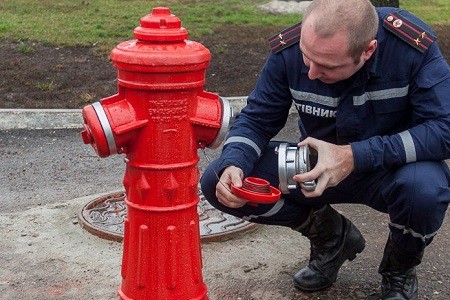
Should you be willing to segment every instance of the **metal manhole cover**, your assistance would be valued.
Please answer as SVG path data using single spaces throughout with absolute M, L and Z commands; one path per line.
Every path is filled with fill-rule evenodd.
M 124 232 L 123 225 L 127 212 L 125 201 L 125 192 L 114 192 L 94 199 L 84 206 L 80 212 L 78 217 L 82 227 L 91 233 L 108 240 L 122 241 Z M 201 192 L 199 191 L 200 200 L 197 209 L 199 215 L 201 240 L 205 242 L 212 241 L 221 241 L 229 239 L 236 234 L 250 231 L 256 229 L 257 224 L 248 222 L 220 211 L 211 206 L 205 199 Z

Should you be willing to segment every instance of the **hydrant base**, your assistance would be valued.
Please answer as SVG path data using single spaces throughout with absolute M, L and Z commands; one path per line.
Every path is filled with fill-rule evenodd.
M 125 201 L 125 192 L 121 191 L 109 193 L 103 196 L 97 197 L 88 202 L 80 211 L 78 215 L 79 222 L 82 227 L 89 232 L 101 238 L 121 242 L 124 234 L 124 222 L 127 212 Z M 200 225 L 200 237 L 202 242 L 215 242 L 224 241 L 232 238 L 236 235 L 251 232 L 258 228 L 258 224 L 248 222 L 233 216 L 224 213 L 211 206 L 204 198 L 201 192 L 199 191 L 200 200 L 197 209 L 199 215 Z

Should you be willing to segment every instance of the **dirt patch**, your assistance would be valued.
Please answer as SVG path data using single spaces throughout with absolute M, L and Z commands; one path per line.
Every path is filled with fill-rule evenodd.
M 115 94 L 117 90 L 116 83 L 116 71 L 108 59 L 108 54 L 101 54 L 96 47 L 80 47 L 70 48 L 50 46 L 31 42 L 23 43 L 7 41 L 0 41 L 0 104 L 0 108 L 79 108 L 105 97 Z M 197 41 L 207 47 L 211 52 L 212 58 L 210 67 L 208 68 L 205 89 L 223 96 L 244 96 L 249 94 L 253 88 L 258 75 L 270 50 L 266 39 L 282 28 L 274 26 L 234 26 L 230 25 L 219 29 L 214 34 Z M 450 25 L 435 25 L 444 57 L 450 62 Z
M 36 43 L 21 43 L 5 41 L 0 41 L 0 76 L 1 80 L 0 89 L 0 108 L 80 108 L 99 99 L 112 95 L 117 92 L 116 79 L 116 71 L 109 60 L 108 55 L 100 53 L 96 47 L 80 47 L 70 48 L 49 46 Z M 251 92 L 261 68 L 270 50 L 266 39 L 281 28 L 277 27 L 228 26 L 219 30 L 214 34 L 198 41 L 207 47 L 211 52 L 212 57 L 211 64 L 207 71 L 207 81 L 205 89 L 223 96 L 243 96 Z

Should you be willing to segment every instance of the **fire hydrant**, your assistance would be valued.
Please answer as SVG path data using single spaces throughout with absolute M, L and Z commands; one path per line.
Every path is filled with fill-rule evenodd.
M 115 153 L 125 154 L 126 169 L 123 181 L 126 194 L 127 215 L 124 225 L 123 253 L 121 274 L 122 282 L 118 290 L 120 299 L 207 299 L 207 289 L 202 277 L 202 263 L 200 241 L 199 218 L 197 213 L 199 172 L 197 165 L 199 160 L 197 149 L 207 147 L 214 148 L 219 146 L 224 139 L 232 113 L 229 103 L 215 94 L 204 91 L 205 74 L 211 58 L 209 50 L 199 43 L 187 40 L 188 33 L 176 16 L 172 15 L 169 8 L 157 7 L 151 13 L 141 18 L 140 25 L 134 29 L 134 39 L 119 44 L 111 53 L 110 58 L 118 73 L 118 93 L 83 108 L 84 130 L 80 133 L 85 144 L 91 144 L 100 157 L 106 157 Z

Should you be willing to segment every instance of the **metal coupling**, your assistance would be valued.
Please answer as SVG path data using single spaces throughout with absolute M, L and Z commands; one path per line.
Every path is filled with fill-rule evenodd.
M 289 143 L 281 143 L 275 150 L 278 155 L 278 160 L 279 188 L 283 194 L 289 194 L 291 190 L 299 187 L 307 191 L 313 191 L 316 187 L 316 183 L 314 180 L 298 183 L 292 179 L 295 174 L 303 174 L 311 170 L 310 159 L 310 150 L 309 146 L 303 146 L 299 147 L 295 146 L 290 146 Z
M 227 133 L 228 133 L 231 122 L 234 116 L 234 112 L 232 107 L 227 99 L 220 97 L 219 98 L 221 103 L 222 115 L 221 121 L 221 125 L 214 141 L 209 145 L 207 147 L 211 149 L 217 149 L 222 143 L 225 139 Z

